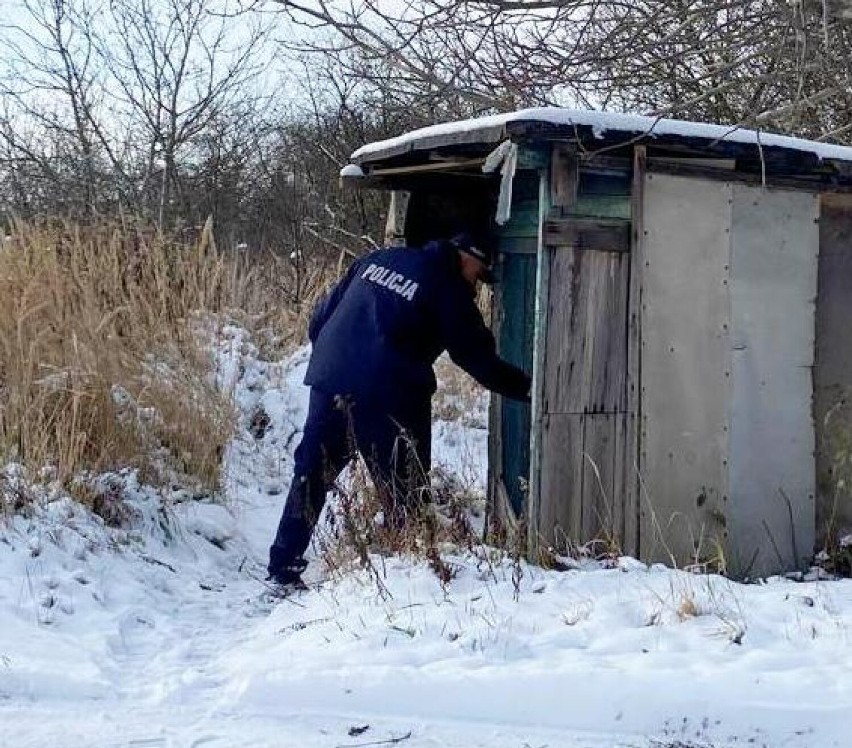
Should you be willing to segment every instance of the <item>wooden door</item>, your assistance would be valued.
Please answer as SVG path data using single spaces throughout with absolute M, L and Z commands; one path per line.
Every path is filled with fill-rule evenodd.
M 500 356 L 527 372 L 532 371 L 535 296 L 536 290 L 536 255 L 538 244 L 539 206 L 539 171 L 525 168 L 515 175 L 511 220 L 497 231 L 498 256 L 497 267 L 498 281 L 495 285 L 492 306 L 494 331 Z M 498 520 L 513 525 L 523 513 L 527 498 L 530 468 L 530 443 L 531 413 L 529 404 L 492 395 L 489 432 L 489 504 Z
M 598 539 L 623 549 L 626 527 L 635 525 L 635 507 L 624 487 L 632 458 L 627 386 L 628 318 L 630 275 L 630 170 L 607 174 L 577 172 L 563 177 L 569 186 L 558 186 L 559 174 L 555 172 L 552 193 L 563 202 L 553 208 L 543 233 L 548 266 L 548 292 L 542 340 L 540 403 L 540 464 L 535 525 L 541 540 L 561 548 Z M 554 159 L 554 170 L 571 168 L 569 161 Z

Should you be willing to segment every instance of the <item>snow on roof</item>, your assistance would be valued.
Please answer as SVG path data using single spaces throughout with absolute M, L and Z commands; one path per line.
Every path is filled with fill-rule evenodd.
M 514 123 L 541 123 L 569 128 L 574 126 L 591 127 L 597 138 L 609 131 L 622 132 L 629 135 L 666 136 L 684 137 L 758 145 L 762 147 L 775 147 L 812 153 L 822 160 L 852 161 L 852 147 L 840 146 L 781 135 L 750 130 L 728 125 L 718 125 L 629 114 L 549 107 L 524 109 L 514 112 L 440 124 L 415 130 L 394 138 L 365 145 L 354 152 L 351 158 L 357 162 L 374 161 L 415 150 L 420 150 L 450 144 L 498 142 L 506 137 L 510 125 Z

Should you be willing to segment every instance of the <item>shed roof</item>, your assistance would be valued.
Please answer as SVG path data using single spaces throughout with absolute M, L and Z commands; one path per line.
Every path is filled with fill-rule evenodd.
M 563 137 L 589 144 L 599 140 L 602 147 L 636 142 L 685 145 L 703 150 L 738 155 L 757 151 L 784 152 L 805 163 L 830 162 L 836 165 L 852 163 L 852 147 L 843 146 L 746 129 L 735 126 L 709 124 L 629 114 L 549 107 L 525 109 L 514 112 L 440 124 L 418 129 L 393 138 L 365 145 L 353 153 L 352 160 L 360 166 L 415 154 L 425 150 L 494 144 L 506 139 L 521 140 L 552 137 Z

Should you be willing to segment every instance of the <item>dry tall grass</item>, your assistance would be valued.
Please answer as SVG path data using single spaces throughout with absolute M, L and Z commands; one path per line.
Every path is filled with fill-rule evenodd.
M 0 246 L 0 463 L 12 459 L 36 470 L 51 465 L 58 479 L 67 482 L 82 471 L 137 467 L 149 481 L 159 483 L 191 476 L 202 490 L 215 491 L 219 484 L 222 451 L 234 428 L 235 412 L 226 394 L 218 391 L 211 379 L 212 361 L 198 327 L 207 320 L 230 318 L 253 329 L 278 330 L 267 338 L 281 345 L 301 338 L 304 310 L 286 303 L 280 282 L 284 271 L 271 260 L 251 264 L 216 250 L 209 224 L 196 245 L 190 246 L 135 226 L 38 226 L 18 224 Z

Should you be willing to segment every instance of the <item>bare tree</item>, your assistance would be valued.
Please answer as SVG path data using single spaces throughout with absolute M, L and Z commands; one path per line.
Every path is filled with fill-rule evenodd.
M 98 52 L 119 92 L 115 99 L 116 108 L 135 129 L 135 147 L 144 149 L 144 168 L 140 188 L 142 194 L 155 194 L 157 221 L 162 226 L 175 201 L 181 199 L 181 183 L 178 166 L 179 158 L 210 126 L 220 122 L 229 110 L 238 109 L 247 117 L 251 116 L 252 82 L 261 70 L 261 54 L 266 34 L 264 26 L 243 24 L 236 30 L 222 3 L 215 0 L 112 0 L 109 6 L 115 32 L 98 39 Z
M 24 0 L 23 11 L 28 19 L 27 25 L 7 27 L 3 39 L 6 64 L 0 82 L 5 114 L 2 132 L 8 164 L 17 164 L 16 172 L 20 177 L 20 166 L 26 162 L 47 182 L 61 187 L 57 192 L 67 198 L 77 212 L 91 213 L 98 209 L 99 160 L 103 154 L 95 115 L 100 87 L 92 40 L 83 30 L 92 23 L 92 11 L 84 1 L 73 6 L 64 0 Z
M 280 7 L 307 30 L 305 46 L 333 57 L 347 51 L 350 72 L 388 92 L 421 103 L 428 100 L 461 101 L 474 110 L 505 110 L 532 104 L 569 104 L 634 110 L 770 127 L 817 137 L 838 137 L 850 132 L 850 54 L 852 47 L 849 3 L 818 0 L 630 0 L 414 0 L 390 4 L 367 0 L 346 4 L 315 0 L 269 0 L 268 6 Z M 316 30 L 332 31 L 332 42 L 324 41 Z M 351 65 L 352 59 L 360 59 L 360 72 Z
M 22 176 L 24 164 L 31 178 L 35 174 L 58 195 L 71 200 L 66 206 L 55 202 L 40 206 L 44 211 L 75 214 L 112 211 L 119 206 L 156 217 L 159 225 L 172 225 L 181 211 L 183 175 L 194 170 L 209 134 L 221 129 L 223 121 L 256 117 L 261 96 L 255 81 L 262 66 L 267 31 L 259 17 L 229 15 L 229 0 L 113 0 L 102 6 L 95 0 L 24 0 L 20 22 L 2 28 L 0 62 L 4 115 L 1 132 L 7 156 L 6 174 Z

